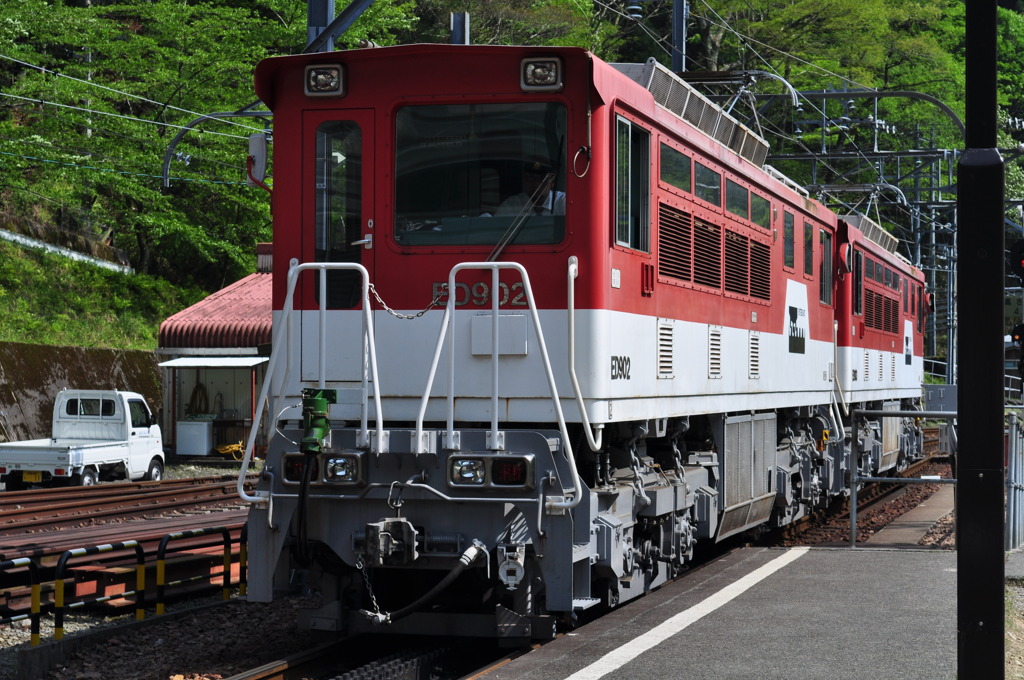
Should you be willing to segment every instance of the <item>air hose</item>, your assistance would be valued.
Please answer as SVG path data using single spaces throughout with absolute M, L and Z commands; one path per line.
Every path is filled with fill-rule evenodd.
M 305 454 L 303 473 L 300 489 L 298 507 L 298 529 L 299 533 L 296 559 L 304 568 L 308 568 L 311 562 L 309 543 L 307 535 L 307 514 L 308 494 L 318 454 L 322 451 L 324 440 L 332 431 L 328 415 L 329 405 L 336 403 L 336 390 L 306 388 L 302 392 L 303 437 L 300 446 L 300 451 Z
M 469 546 L 460 557 L 458 561 L 445 577 L 426 593 L 414 602 L 392 613 L 364 611 L 361 612 L 372 622 L 378 624 L 389 624 L 410 614 L 430 604 L 437 596 L 451 585 L 481 554 L 486 555 L 486 547 L 478 541 L 474 541 L 473 545 Z

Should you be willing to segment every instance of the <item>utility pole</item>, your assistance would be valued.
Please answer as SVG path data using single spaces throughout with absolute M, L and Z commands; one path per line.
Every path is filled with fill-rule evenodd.
M 958 168 L 957 232 L 958 280 L 970 294 L 957 298 L 958 324 L 966 332 L 958 333 L 958 419 L 960 451 L 957 469 L 957 582 L 958 678 L 1004 679 L 1005 630 L 1004 609 L 1005 578 L 1003 549 L 1004 531 L 1003 315 L 1004 275 L 1004 163 L 996 145 L 997 98 L 997 0 L 971 0 L 966 5 L 966 149 Z

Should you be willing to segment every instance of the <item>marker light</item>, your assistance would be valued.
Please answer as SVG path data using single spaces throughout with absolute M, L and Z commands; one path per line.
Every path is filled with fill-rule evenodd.
M 522 486 L 526 485 L 528 468 L 527 461 L 521 458 L 496 458 L 492 460 L 491 471 L 491 480 L 494 485 L 499 486 Z
M 521 88 L 525 91 L 561 91 L 563 87 L 562 76 L 562 68 L 561 59 L 554 57 L 548 58 L 526 58 L 521 61 Z
M 310 96 L 343 96 L 345 92 L 344 68 L 339 64 L 327 65 L 319 65 L 308 65 L 305 70 L 305 95 Z
M 304 471 L 307 458 L 306 454 L 288 454 L 284 456 L 283 464 L 285 481 L 292 483 L 300 483 L 303 479 Z M 317 481 L 319 464 L 317 458 L 311 458 L 313 466 L 312 472 L 311 481 Z

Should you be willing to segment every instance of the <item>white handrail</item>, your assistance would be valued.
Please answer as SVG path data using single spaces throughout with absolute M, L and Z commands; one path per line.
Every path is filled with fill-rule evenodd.
M 252 457 L 256 437 L 262 422 L 264 409 L 275 374 L 279 354 L 292 346 L 292 328 L 291 317 L 294 310 L 294 294 L 299 275 L 306 271 L 318 271 L 322 272 L 320 288 L 318 351 L 319 371 L 318 384 L 322 389 L 326 383 L 326 270 L 352 270 L 360 273 L 362 282 L 363 341 L 362 352 L 364 358 L 362 376 L 362 392 L 360 446 L 370 447 L 367 398 L 368 393 L 367 356 L 374 386 L 374 397 L 378 453 L 384 446 L 383 423 L 372 316 L 369 300 L 369 275 L 365 267 L 357 263 L 324 263 L 293 264 L 288 273 L 286 297 L 280 320 L 287 334 L 288 341 L 281 343 L 274 343 L 260 395 L 254 407 L 255 418 L 249 434 L 237 484 L 237 491 L 243 501 L 264 505 L 270 500 L 269 492 L 256 491 L 252 496 L 244 490 L 245 480 Z M 285 367 L 285 378 L 290 374 L 290 360 Z
M 510 262 L 466 262 L 455 265 L 449 273 L 448 288 L 450 292 L 421 403 L 416 425 L 416 446 L 419 453 L 423 440 L 423 422 L 444 341 L 450 327 L 454 326 L 455 293 L 455 280 L 458 273 L 465 270 L 490 270 L 492 274 L 492 352 L 492 446 L 498 446 L 497 415 L 498 332 L 497 322 L 500 291 L 498 283 L 498 270 L 503 269 L 513 270 L 519 273 L 523 282 L 523 291 L 533 323 L 563 443 L 565 452 L 572 478 L 572 499 L 550 498 L 545 502 L 548 509 L 569 509 L 578 505 L 582 498 L 582 485 L 578 472 L 539 317 L 528 273 L 521 264 Z M 449 340 L 448 411 L 447 429 L 449 446 L 454 443 L 454 423 L 455 363 L 454 330 Z
M 575 281 L 578 276 L 578 260 L 575 256 L 571 256 L 568 261 L 567 292 L 569 370 L 569 372 L 588 445 L 594 453 L 601 449 L 603 438 L 603 426 L 598 428 L 598 432 L 595 439 L 584 403 L 575 368 Z

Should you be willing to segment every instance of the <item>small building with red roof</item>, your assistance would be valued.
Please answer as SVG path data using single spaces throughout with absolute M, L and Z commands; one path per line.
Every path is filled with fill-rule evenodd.
M 157 353 L 165 358 L 161 363 L 164 396 L 162 418 L 165 446 L 176 455 L 191 456 L 217 455 L 216 447 L 246 442 L 256 415 L 254 407 L 270 354 L 272 325 L 271 244 L 257 244 L 258 271 L 234 283 L 166 319 L 160 326 Z M 257 447 L 266 444 L 264 433 L 257 436 Z

